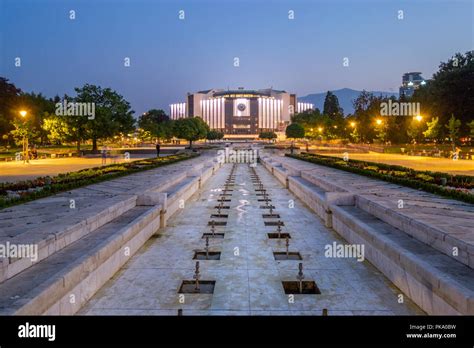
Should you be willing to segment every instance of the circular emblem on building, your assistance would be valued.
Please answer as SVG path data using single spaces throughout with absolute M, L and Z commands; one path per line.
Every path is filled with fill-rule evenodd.
M 243 103 L 239 103 L 237 106 L 237 109 L 242 112 L 245 111 L 246 107 L 247 106 Z

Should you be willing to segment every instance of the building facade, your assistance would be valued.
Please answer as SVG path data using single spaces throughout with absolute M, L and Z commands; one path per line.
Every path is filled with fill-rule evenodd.
M 421 76 L 421 72 L 408 72 L 410 73 L 405 73 L 402 78 L 402 85 L 399 90 L 399 92 L 400 96 L 404 96 L 409 98 L 413 96 L 415 90 L 417 89 L 421 86 L 425 85 L 426 83 L 425 79 Z
M 296 112 L 301 112 L 313 108 L 313 104 L 305 103 L 298 103 L 295 94 L 273 89 L 251 90 L 240 88 L 236 90 L 229 90 L 215 89 L 189 93 L 185 103 L 170 104 L 170 117 L 175 120 L 180 118 L 187 117 L 199 116 L 214 130 L 220 131 L 227 135 L 257 135 L 261 132 L 266 131 L 283 132 L 290 121 L 292 115 Z

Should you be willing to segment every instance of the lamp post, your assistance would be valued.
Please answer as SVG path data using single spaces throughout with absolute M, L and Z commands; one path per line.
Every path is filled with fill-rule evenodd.
M 24 121 L 23 138 L 22 142 L 23 150 L 23 163 L 29 163 L 29 157 L 28 144 L 27 129 Z M 27 112 L 26 110 L 22 110 L 18 112 L 23 119 L 27 116 Z
M 422 115 L 418 115 L 414 117 L 414 122 L 415 120 L 418 124 L 422 124 L 421 123 L 423 119 L 423 116 Z M 416 151 L 417 139 L 414 139 L 414 151 Z M 419 129 L 417 128 L 415 137 L 418 137 L 418 131 Z

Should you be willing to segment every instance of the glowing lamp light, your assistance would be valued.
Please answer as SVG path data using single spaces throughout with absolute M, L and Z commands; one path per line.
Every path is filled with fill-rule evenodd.
M 354 128 L 356 125 L 356 123 L 354 122 L 350 122 L 350 126 Z
M 321 132 L 323 131 L 323 128 L 322 127 L 318 127 L 318 131 Z
M 22 110 L 18 113 L 23 117 L 25 117 L 27 115 L 27 111 L 23 110 Z
M 382 120 L 381 119 L 377 119 L 376 122 L 377 125 L 381 125 L 382 124 Z
M 418 115 L 414 118 L 419 122 L 421 122 L 423 118 L 423 116 L 419 115 Z

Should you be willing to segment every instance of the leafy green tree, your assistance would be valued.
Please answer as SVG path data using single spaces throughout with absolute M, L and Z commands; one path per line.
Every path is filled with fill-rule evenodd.
M 210 130 L 208 125 L 199 117 L 192 117 L 190 118 L 182 118 L 175 121 L 174 126 L 174 133 L 176 137 L 183 139 L 188 140 L 190 144 L 190 148 L 192 148 L 192 142 L 201 139 L 205 138 Z
M 343 109 L 340 107 L 338 99 L 336 95 L 329 91 L 328 91 L 325 98 L 323 109 L 323 114 L 334 118 L 339 117 L 343 117 Z
M 259 135 L 259 139 L 266 139 L 271 141 L 272 140 L 277 138 L 277 134 L 275 132 L 271 132 L 271 131 L 269 132 L 261 132 Z
M 83 119 L 80 123 L 85 122 L 85 127 L 88 139 L 91 139 L 93 144 L 92 151 L 96 153 L 98 148 L 97 144 L 98 140 L 108 138 L 120 134 L 126 134 L 133 131 L 135 120 L 133 117 L 133 110 L 131 110 L 129 102 L 124 99 L 121 95 L 109 88 L 103 88 L 93 85 L 87 84 L 82 87 L 75 89 L 77 96 L 73 101 L 78 102 L 95 103 L 95 116 L 93 120 L 86 117 L 82 117 L 72 116 L 78 119 Z
M 455 118 L 453 114 L 445 126 L 446 127 L 448 131 L 448 135 L 452 144 L 452 148 L 454 152 L 455 151 L 456 143 L 456 141 L 459 135 L 459 130 L 461 126 L 461 122 L 460 120 Z
M 474 140 L 474 120 L 472 120 L 472 121 L 468 123 L 468 127 L 470 128 L 470 132 L 469 134 L 472 140 L 473 138 Z
M 441 126 L 439 123 L 439 119 L 438 117 L 434 117 L 429 121 L 427 121 L 427 128 L 428 129 L 423 132 L 424 137 L 434 140 L 438 139 L 438 137 L 440 133 Z
M 474 110 L 473 85 L 474 87 L 474 51 L 469 51 L 464 54 L 457 53 L 450 59 L 446 62 L 441 62 L 439 69 L 427 83 L 424 87 L 416 90 L 414 95 L 412 101 L 420 102 L 423 114 L 435 117 L 439 117 L 440 124 L 447 125 L 449 118 L 452 114 L 460 115 L 461 126 L 459 128 L 459 135 L 467 135 L 469 132 L 468 124 L 471 120 Z M 448 128 L 441 128 L 440 130 L 442 137 L 449 136 L 449 132 Z
M 151 133 L 153 136 L 158 137 L 159 129 L 159 125 L 165 122 L 169 121 L 169 118 L 163 110 L 152 109 L 142 114 L 144 115 L 139 116 L 138 123 L 139 128 L 140 128 Z
M 17 119 L 12 120 L 12 126 L 15 128 L 10 131 L 10 133 L 13 137 L 15 141 L 16 145 L 20 146 L 22 145 L 22 141 L 25 137 L 29 141 L 37 136 L 37 132 L 33 124 L 33 120 L 27 120 L 25 121 Z
M 223 138 L 224 137 L 224 133 L 214 130 L 210 130 L 207 134 L 206 139 L 211 141 L 214 140 L 219 140 Z
M 285 133 L 287 138 L 288 138 L 292 139 L 291 146 L 291 153 L 293 153 L 294 149 L 294 140 L 304 138 L 305 134 L 305 130 L 303 126 L 297 123 L 293 123 L 288 126 L 287 127 Z
M 414 118 L 413 118 L 410 123 L 407 132 L 408 135 L 412 140 L 415 143 L 420 141 L 420 137 L 423 133 L 422 132 L 424 125 L 422 122 L 420 122 Z
M 46 143 L 48 140 L 48 132 L 43 129 L 42 125 L 45 118 L 50 117 L 55 111 L 55 103 L 54 99 L 47 98 L 41 94 L 37 94 L 33 93 L 22 93 L 18 99 L 18 102 L 21 106 L 21 108 L 28 110 L 28 118 L 31 122 L 33 126 L 36 130 L 36 135 L 37 139 L 32 139 L 37 141 L 42 144 Z
M 72 141 L 73 139 L 73 135 L 70 128 L 68 123 L 64 117 L 48 114 L 43 118 L 43 122 L 41 128 L 47 135 L 48 140 L 54 144 L 59 145 L 65 142 Z
M 170 140 L 173 136 L 173 123 L 166 114 L 163 110 L 152 109 L 140 116 L 138 120 L 138 124 L 139 128 L 145 131 L 145 134 L 150 134 L 150 136 L 159 139 L 163 139 Z
M 287 138 L 294 139 L 304 138 L 305 134 L 305 130 L 304 130 L 303 126 L 297 123 L 292 123 L 287 127 L 285 132 Z
M 381 135 L 385 138 L 387 134 L 382 134 L 378 134 L 380 131 L 384 131 L 384 127 L 387 125 L 384 122 L 383 127 L 374 128 L 373 125 L 374 119 L 379 115 L 380 111 L 380 104 L 383 100 L 383 98 L 374 96 L 373 94 L 364 90 L 360 94 L 353 102 L 354 110 L 355 108 L 354 115 L 357 121 L 358 127 L 358 131 L 360 135 L 361 141 L 365 142 L 370 141 L 377 137 L 379 140 Z
M 158 125 L 157 133 L 157 137 L 160 139 L 164 139 L 168 142 L 174 135 L 174 120 L 170 120 L 163 122 Z
M 0 77 L 0 135 L 5 136 L 4 139 L 8 139 L 7 135 L 14 127 L 12 123 L 13 120 L 18 117 L 19 108 L 21 108 L 21 105 L 19 105 L 18 99 L 21 93 L 21 90 L 17 88 L 14 84 L 10 83 L 9 80 L 3 77 Z
M 323 114 L 329 118 L 325 123 L 325 133 L 326 137 L 330 139 L 334 139 L 343 138 L 345 133 L 344 130 L 344 124 L 345 122 L 343 109 L 340 107 L 338 99 L 332 92 L 328 91 L 325 98 L 323 110 Z
M 388 124 L 387 120 L 383 120 L 381 123 L 377 122 L 375 125 L 375 135 L 378 140 L 382 143 L 385 143 L 388 133 Z
M 353 142 L 358 143 L 359 143 L 361 138 L 357 127 L 355 127 L 351 130 L 353 131 L 350 134 L 351 139 L 352 137 Z

